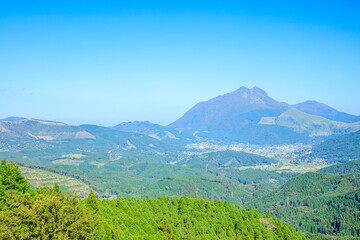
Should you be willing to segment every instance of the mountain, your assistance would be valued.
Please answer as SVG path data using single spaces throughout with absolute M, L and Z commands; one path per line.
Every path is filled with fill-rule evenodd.
M 95 139 L 96 137 L 85 131 L 79 127 L 74 125 L 68 125 L 63 123 L 46 121 L 31 119 L 24 119 L 26 120 L 10 121 L 0 121 L 0 138 L 13 138 L 34 139 L 39 140 L 39 139 L 51 141 L 52 140 L 77 139 Z
M 277 101 L 268 96 L 266 92 L 257 87 L 250 89 L 243 87 L 233 92 L 213 98 L 207 101 L 198 103 L 180 118 L 167 127 L 183 131 L 193 131 L 196 136 L 200 137 L 231 141 L 246 142 L 258 144 L 269 144 L 292 143 L 300 141 L 308 141 L 309 139 L 304 135 L 297 133 L 291 129 L 280 126 L 273 126 L 257 125 L 262 117 L 276 117 L 288 109 L 288 105 Z
M 360 130 L 360 122 L 354 123 L 348 123 L 329 120 L 323 117 L 309 114 L 303 112 L 294 108 L 290 108 L 276 117 L 264 117 L 260 120 L 259 124 L 281 126 L 286 127 L 295 131 L 301 134 L 305 134 L 314 137 L 327 137 L 327 136 L 344 134 Z
M 15 121 L 26 120 L 26 118 L 20 117 L 16 117 L 10 116 L 12 117 L 3 118 L 5 119 L 0 119 L 0 121 Z
M 351 121 L 354 122 L 360 122 L 360 116 L 358 116 L 356 117 Z
M 325 141 L 318 145 L 313 146 L 311 155 L 314 157 L 327 159 L 328 162 L 344 162 L 356 159 L 360 159 L 360 131 L 356 131 L 358 132 L 342 135 Z
M 119 131 L 109 128 L 92 125 L 84 125 L 78 126 L 61 123 L 30 119 L 16 121 L 0 121 L 0 140 L 1 154 L 5 157 L 16 160 L 20 160 L 24 163 L 48 166 L 60 166 L 60 165 L 89 167 L 93 164 L 102 164 L 108 161 L 113 161 L 121 158 L 125 161 L 130 161 L 128 158 L 134 158 L 131 161 L 139 161 L 139 159 L 144 159 L 163 162 L 172 161 L 177 155 L 178 151 L 183 150 L 179 147 L 175 147 L 148 136 L 140 134 Z
M 263 145 L 276 144 L 285 144 L 301 142 L 308 143 L 329 138 L 330 136 L 350 133 L 360 130 L 360 122 L 356 116 L 341 112 L 324 104 L 314 101 L 309 101 L 293 105 L 290 105 L 284 102 L 279 102 L 268 96 L 266 92 L 257 87 L 251 88 L 242 87 L 237 90 L 197 104 L 187 112 L 180 118 L 167 127 L 182 131 L 191 131 L 197 138 L 217 140 L 228 142 L 240 142 Z
M 210 129 L 224 124 L 228 127 L 235 128 L 231 123 L 237 123 L 237 127 L 246 126 L 252 122 L 256 123 L 257 113 L 277 116 L 288 108 L 287 106 L 271 98 L 262 90 L 256 87 L 249 89 L 245 87 L 241 87 L 236 91 L 216 97 L 207 101 L 198 103 L 181 117 L 180 119 L 169 125 L 169 127 L 184 130 L 197 130 L 201 131 Z M 254 111 L 254 116 L 248 115 L 245 119 L 241 119 L 241 116 Z
M 292 107 L 309 114 L 314 115 L 320 116 L 328 119 L 331 120 L 343 122 L 353 122 L 356 117 L 356 116 L 352 115 L 342 112 L 340 112 L 333 108 L 325 104 L 314 101 L 308 101 L 301 103 L 293 105 L 292 106 Z
M 194 136 L 188 132 L 180 131 L 149 122 L 150 121 L 134 121 L 130 122 L 125 122 L 117 125 L 112 128 L 119 131 L 137 133 L 147 135 L 167 143 L 177 145 L 185 145 L 192 142 L 195 140 Z
M 158 124 L 154 124 L 148 121 L 132 121 L 130 122 L 126 122 L 119 124 L 114 127 L 113 128 L 120 131 L 129 132 L 134 132 L 142 134 L 149 135 L 156 134 L 160 132 L 164 132 L 168 129 Z M 167 136 L 165 137 L 175 138 L 175 136 Z M 156 139 L 157 137 L 161 139 L 163 137 L 159 137 L 155 135 L 154 136 Z
M 264 197 L 256 200 L 255 206 L 262 213 L 268 212 L 294 227 L 299 231 L 307 232 L 309 237 L 317 239 L 332 239 L 336 237 L 353 238 L 360 238 L 360 213 L 358 210 L 360 206 L 360 189 L 360 174 L 346 174 L 342 175 L 338 174 L 308 172 L 291 179 L 278 189 Z

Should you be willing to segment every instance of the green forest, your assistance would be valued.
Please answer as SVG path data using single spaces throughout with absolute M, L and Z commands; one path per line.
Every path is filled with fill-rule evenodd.
M 295 231 L 295 229 L 268 214 L 262 216 L 258 211 L 251 208 L 245 209 L 225 201 L 211 200 L 195 196 L 175 197 L 161 197 L 153 199 L 118 198 L 114 200 L 98 200 L 92 190 L 86 199 L 80 199 L 69 193 L 61 192 L 58 184 L 52 187 L 44 187 L 32 188 L 26 179 L 21 174 L 16 164 L 2 161 L 0 168 L 0 239 L 7 239 L 290 239 L 306 239 L 303 235 Z
M 321 239 L 346 238 L 360 237 L 360 193 L 359 189 L 360 185 L 360 173 L 343 174 L 319 173 L 309 172 L 291 179 L 281 187 L 264 197 L 257 199 L 253 205 L 262 213 L 268 212 L 294 227 L 299 231 L 303 231 L 308 233 L 308 237 L 315 239 Z
M 337 137 L 327 140 L 313 147 L 311 157 L 325 158 L 328 163 L 342 163 L 350 161 L 348 160 L 353 160 L 360 159 L 360 131 L 349 134 L 341 135 Z

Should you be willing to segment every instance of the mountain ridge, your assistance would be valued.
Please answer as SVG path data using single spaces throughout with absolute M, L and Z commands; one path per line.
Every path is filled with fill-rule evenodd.
M 314 115 L 321 116 L 330 120 L 345 122 L 351 123 L 356 117 L 355 115 L 347 114 L 349 113 L 340 112 L 337 110 L 323 103 L 318 102 L 313 100 L 303 102 L 291 106 L 303 112 Z

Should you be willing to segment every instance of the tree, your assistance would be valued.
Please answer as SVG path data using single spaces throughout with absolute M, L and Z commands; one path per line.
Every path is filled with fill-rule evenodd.
M 58 183 L 56 182 L 54 186 L 54 189 L 56 193 L 61 193 L 60 188 Z
M 92 189 L 91 188 L 88 198 L 86 199 L 86 203 L 89 208 L 90 206 L 90 209 L 94 210 L 96 214 L 99 210 L 96 196 L 94 193 Z
M 28 192 L 32 189 L 30 185 L 25 178 L 21 175 L 21 171 L 19 170 L 17 165 L 13 163 L 12 164 L 8 164 L 5 160 L 3 160 L 0 166 L 0 184 L 5 191 L 8 190 L 14 190 L 19 191 L 23 193 Z

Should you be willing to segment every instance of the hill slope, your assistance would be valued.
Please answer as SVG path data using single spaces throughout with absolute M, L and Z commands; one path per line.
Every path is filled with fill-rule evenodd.
M 255 206 L 263 213 L 268 212 L 278 217 L 293 226 L 298 230 L 307 231 L 310 237 L 319 234 L 325 238 L 338 237 L 360 237 L 360 213 L 358 209 L 360 202 L 359 200 L 360 174 L 347 174 L 343 175 L 320 173 L 313 173 L 309 172 L 291 179 L 277 190 L 260 199 L 256 200 Z
M 354 122 L 356 116 L 342 112 L 340 112 L 333 108 L 325 104 L 314 101 L 308 101 L 301 103 L 293 105 L 292 106 L 292 107 L 309 114 L 314 115 L 320 116 L 326 118 L 330 120 L 345 122 Z
M 250 209 L 244 209 L 226 202 L 216 201 L 195 197 L 145 199 L 141 200 L 122 198 L 114 200 L 97 200 L 92 190 L 88 197 L 82 201 L 60 192 L 58 186 L 32 189 L 27 181 L 21 174 L 16 165 L 7 163 L 3 161 L 0 167 L 0 239 L 40 239 L 52 237 L 56 239 L 192 239 L 306 239 L 289 226 L 281 223 L 281 221 L 268 215 L 262 217 L 257 211 Z
M 183 132 L 166 127 L 156 124 L 151 123 L 147 121 L 134 121 L 130 122 L 125 122 L 117 125 L 112 128 L 119 131 L 137 133 L 147 135 L 154 138 L 162 141 L 168 143 L 176 145 L 185 145 L 192 142 L 195 140 L 193 135 L 187 132 Z
M 323 117 L 309 114 L 303 112 L 293 108 L 291 108 L 283 113 L 276 117 L 263 117 L 259 123 L 259 124 L 281 126 L 289 128 L 301 134 L 306 134 L 312 137 L 324 137 L 336 134 L 336 135 L 343 134 L 360 130 L 360 122 L 354 123 L 348 123 L 340 122 L 329 120 Z
M 46 121 L 31 119 L 24 119 L 26 120 L 10 121 L 0 121 L 0 137 L 4 139 L 6 138 L 29 139 L 40 140 L 38 139 L 50 141 L 53 140 L 76 139 L 95 139 L 96 137 L 85 131 L 79 127 L 74 125 L 68 125 L 63 123 Z
M 208 166 L 206 167 L 219 168 L 219 167 L 223 168 L 227 167 L 236 168 L 244 166 L 252 166 L 268 164 L 277 163 L 274 159 L 263 157 L 259 155 L 242 152 L 234 151 L 226 150 L 228 151 L 223 151 L 208 153 L 198 155 L 194 155 L 185 163 L 190 164 L 202 164 Z
M 315 157 L 327 159 L 328 163 L 335 162 L 346 162 L 350 160 L 356 159 L 360 159 L 360 131 L 356 131 L 358 132 L 343 135 L 332 139 L 327 140 L 319 145 L 315 145 L 312 149 L 312 156 Z
M 269 216 L 263 217 L 258 212 L 251 209 L 246 210 L 228 203 L 219 201 L 210 201 L 206 199 L 195 197 L 188 197 L 174 198 L 163 197 L 156 199 L 147 199 L 141 200 L 120 198 L 113 201 L 102 201 L 99 205 L 99 209 L 104 215 L 103 224 L 113 230 L 107 234 L 114 234 L 114 238 L 121 237 L 127 239 L 232 239 L 305 239 L 302 235 L 295 232 L 292 228 L 287 225 L 283 225 L 280 221 Z
M 166 144 L 154 138 L 140 134 L 117 131 L 113 129 L 109 128 L 92 125 L 84 125 L 78 126 L 61 123 L 30 119 L 16 121 L 0 121 L 0 137 L 1 141 L 0 146 L 3 151 L 8 151 L 21 152 L 27 150 L 35 152 L 39 150 L 56 152 L 56 148 L 63 155 L 67 150 L 69 153 L 80 152 L 102 152 L 106 153 L 110 151 L 115 152 L 121 152 L 152 153 L 176 150 L 176 148 Z
M 339 174 L 356 173 L 360 173 L 360 160 L 354 160 L 346 163 L 338 164 L 324 168 L 321 169 L 317 172 L 324 173 L 334 173 Z

